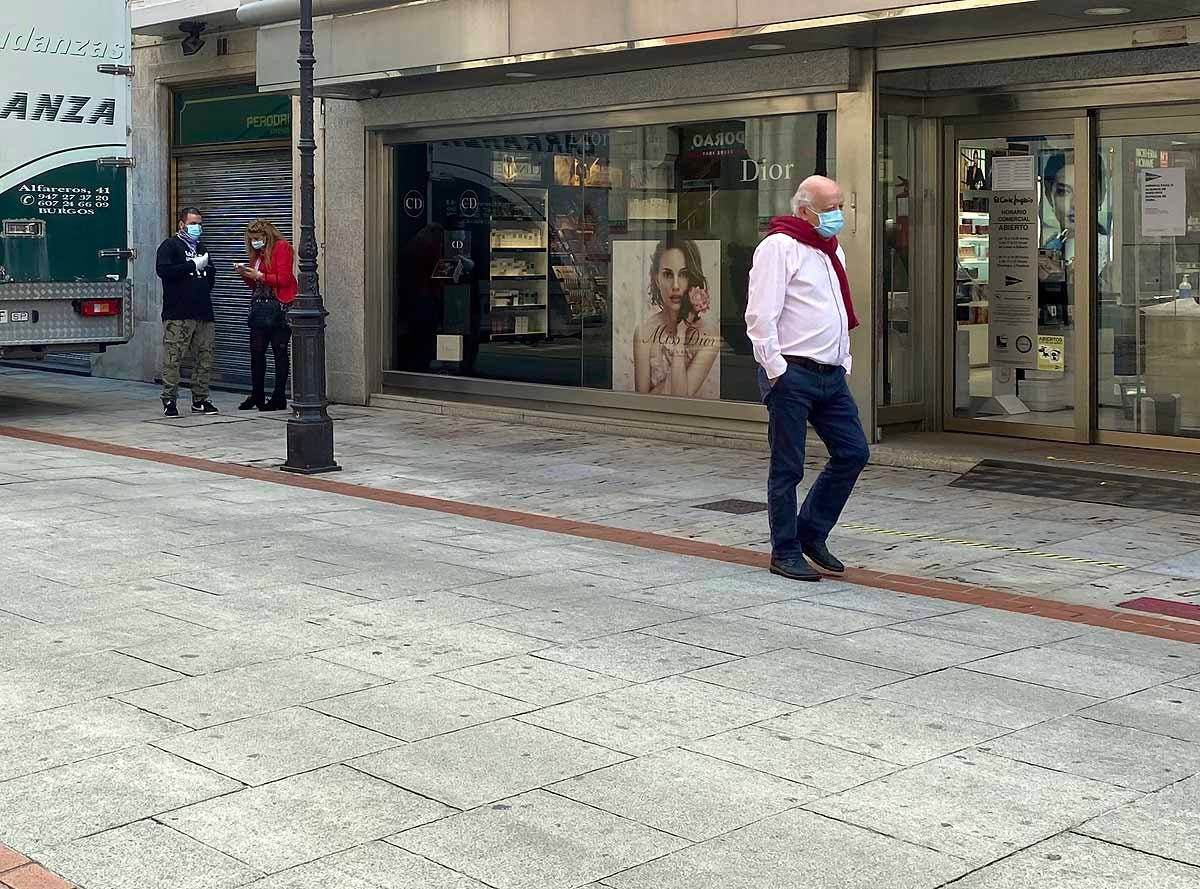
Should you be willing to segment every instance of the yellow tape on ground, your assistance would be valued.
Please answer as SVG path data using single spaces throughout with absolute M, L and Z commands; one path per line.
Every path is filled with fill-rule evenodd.
M 1096 461 L 1087 461 L 1049 456 L 1044 457 L 1049 461 L 1123 469 L 1133 470 L 1144 472 L 1159 473 L 1200 477 L 1200 473 L 1185 470 L 1152 468 Z
M 1100 560 L 978 541 L 967 540 L 909 531 L 881 528 L 854 523 L 841 523 L 839 527 L 860 531 L 904 538 L 914 540 L 964 546 L 1012 554 L 1025 555 L 1065 562 L 1111 568 L 1117 571 L 1130 571 L 1132 566 Z

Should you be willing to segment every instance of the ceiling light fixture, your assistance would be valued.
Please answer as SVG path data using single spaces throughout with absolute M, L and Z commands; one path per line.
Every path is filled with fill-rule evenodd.
M 1116 16 L 1128 14 L 1132 11 L 1129 7 L 1117 6 L 1099 6 L 1085 9 L 1084 14 L 1091 16 Z
M 524 79 L 533 78 L 537 76 L 536 74 L 530 72 L 520 71 L 510 71 L 505 73 L 505 77 L 516 79 Z
M 755 51 L 778 51 L 786 48 L 785 45 L 777 43 L 756 43 L 748 46 L 748 49 Z

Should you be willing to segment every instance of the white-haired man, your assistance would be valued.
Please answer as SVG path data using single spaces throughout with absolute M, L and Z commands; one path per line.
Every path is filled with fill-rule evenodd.
M 745 318 L 756 361 L 761 395 L 768 409 L 771 457 L 768 484 L 769 517 L 772 543 L 771 572 L 795 580 L 818 581 L 822 575 L 844 575 L 844 565 L 828 551 L 827 541 L 869 456 L 868 444 L 846 378 L 851 368 L 849 331 L 857 325 L 842 253 L 836 237 L 843 224 L 841 187 L 829 178 L 814 175 L 802 181 L 792 200 L 793 215 L 774 218 L 767 236 L 756 249 L 749 278 L 749 299 Z M 811 423 L 831 456 L 797 512 L 797 487 L 803 478 L 807 423 Z

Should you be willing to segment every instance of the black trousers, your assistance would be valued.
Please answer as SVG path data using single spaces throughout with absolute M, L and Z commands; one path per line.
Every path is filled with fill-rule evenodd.
M 289 347 L 292 332 L 290 326 L 285 325 L 270 331 L 252 329 L 250 333 L 252 388 L 253 397 L 261 402 L 265 397 L 266 354 L 269 345 L 274 355 L 274 385 L 272 398 L 276 400 L 286 399 L 289 373 Z

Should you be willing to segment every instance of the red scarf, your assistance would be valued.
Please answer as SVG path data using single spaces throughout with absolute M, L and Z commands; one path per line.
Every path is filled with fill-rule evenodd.
M 784 233 L 800 243 L 814 248 L 826 254 L 831 260 L 837 276 L 848 321 L 848 330 L 854 330 L 859 324 L 854 309 L 847 275 L 843 264 L 837 254 L 838 242 L 836 237 L 826 238 L 822 237 L 811 223 L 793 215 L 777 216 L 771 220 L 768 234 Z

